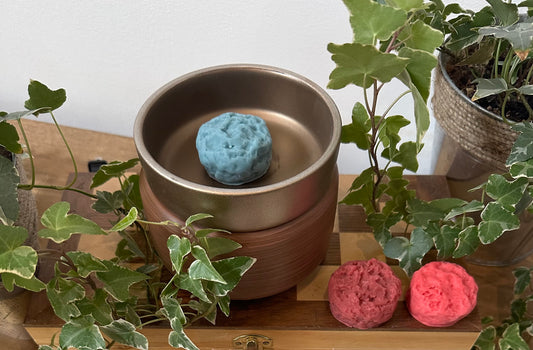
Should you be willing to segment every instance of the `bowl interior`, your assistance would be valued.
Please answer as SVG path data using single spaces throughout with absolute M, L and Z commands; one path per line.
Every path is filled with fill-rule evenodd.
M 335 120 L 339 115 L 332 115 L 332 102 L 324 98 L 313 84 L 282 71 L 260 66 L 223 66 L 189 74 L 170 83 L 153 96 L 144 116 L 142 131 L 142 138 L 147 151 L 159 165 L 174 176 L 199 185 L 222 188 L 250 188 L 266 186 L 281 182 L 297 175 L 317 162 L 327 151 L 334 152 L 336 145 L 335 134 L 339 132 L 340 122 Z M 265 120 L 272 136 L 272 161 L 268 172 L 262 178 L 240 186 L 229 186 L 221 184 L 209 177 L 199 160 L 195 145 L 197 132 L 201 124 L 225 112 L 235 112 L 255 115 Z

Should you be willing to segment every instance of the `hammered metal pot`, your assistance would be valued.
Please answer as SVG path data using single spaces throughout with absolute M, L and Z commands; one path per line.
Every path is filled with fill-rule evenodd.
M 237 232 L 255 231 L 274 227 L 287 222 L 303 214 L 323 198 L 331 182 L 338 152 L 341 129 L 341 118 L 333 101 L 320 87 L 303 77 L 279 68 L 255 65 L 224 65 L 205 69 L 185 75 L 165 85 L 151 96 L 139 111 L 134 129 L 134 139 L 147 181 L 159 201 L 182 219 L 200 212 L 215 215 L 210 225 Z M 272 161 L 268 172 L 260 179 L 245 185 L 234 187 L 222 185 L 209 177 L 200 163 L 195 146 L 196 131 L 203 123 L 225 112 L 236 112 L 256 115 L 265 120 L 272 136 Z
M 181 222 L 194 213 L 208 213 L 215 216 L 208 222 L 201 221 L 204 226 L 222 228 L 232 232 L 231 238 L 244 246 L 235 253 L 257 258 L 256 264 L 248 271 L 232 294 L 232 299 L 255 299 L 276 294 L 292 287 L 315 269 L 325 256 L 335 219 L 338 185 L 338 173 L 336 165 L 341 133 L 341 118 L 333 101 L 320 87 L 303 77 L 285 70 L 269 66 L 240 64 L 219 66 L 192 72 L 169 83 L 154 93 L 140 109 L 135 125 L 134 139 L 143 168 L 140 185 L 147 218 L 154 221 L 169 220 Z M 235 112 L 256 115 L 265 120 L 272 137 L 272 160 L 269 170 L 262 178 L 242 186 L 228 186 L 217 182 L 209 177 L 199 160 L 195 145 L 196 134 L 201 125 L 212 118 L 226 112 Z M 149 229 L 155 248 L 168 266 L 170 266 L 166 241 L 169 235 L 180 233 L 170 227 L 154 226 Z

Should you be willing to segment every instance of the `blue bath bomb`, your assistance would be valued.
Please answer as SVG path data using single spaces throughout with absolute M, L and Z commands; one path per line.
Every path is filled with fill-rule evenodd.
M 196 146 L 201 164 L 203 165 L 210 177 L 221 183 L 228 185 L 240 185 L 258 179 L 268 171 L 272 155 L 272 139 L 265 122 L 257 116 L 229 112 L 218 116 L 203 124 L 199 129 L 196 140 Z

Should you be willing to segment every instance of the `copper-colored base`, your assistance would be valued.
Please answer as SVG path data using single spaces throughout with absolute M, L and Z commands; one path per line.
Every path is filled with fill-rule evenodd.
M 335 169 L 329 189 L 322 200 L 307 212 L 293 220 L 276 227 L 259 231 L 232 233 L 230 238 L 241 244 L 242 248 L 236 251 L 236 255 L 251 256 L 257 258 L 257 262 L 245 275 L 239 284 L 231 294 L 232 299 L 241 300 L 256 299 L 274 295 L 292 287 L 314 270 L 324 258 L 329 242 L 329 238 L 333 228 L 336 210 L 338 186 L 338 174 Z M 183 223 L 183 219 L 178 217 L 161 204 L 150 189 L 145 177 L 141 174 L 140 187 L 144 205 L 144 212 L 148 220 L 153 221 L 170 220 Z M 180 234 L 178 229 L 167 226 L 161 226 L 151 225 L 150 232 L 154 247 L 163 260 L 167 267 L 171 267 L 166 241 L 171 234 Z

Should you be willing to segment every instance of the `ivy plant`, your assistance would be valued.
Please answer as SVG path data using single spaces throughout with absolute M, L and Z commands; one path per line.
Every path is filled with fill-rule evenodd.
M 183 225 L 173 222 L 150 222 L 145 219 L 139 191 L 139 175 L 128 175 L 128 171 L 138 164 L 138 158 L 123 162 L 115 161 L 101 167 L 93 177 L 91 188 L 95 189 L 116 177 L 121 187 L 114 192 L 103 191 L 87 192 L 74 187 L 78 171 L 72 153 L 53 112 L 66 101 L 65 89 L 51 90 L 39 81 L 31 81 L 28 88 L 29 98 L 25 104 L 26 110 L 12 113 L 0 112 L 0 145 L 14 153 L 27 153 L 31 166 L 31 181 L 22 184 L 11 160 L 0 156 L 0 275 L 4 289 L 11 291 L 17 286 L 36 292 L 44 289 L 54 313 L 65 322 L 58 337 L 53 337 L 50 344 L 40 346 L 40 350 L 54 350 L 74 348 L 85 350 L 110 349 L 116 342 L 137 349 L 149 349 L 148 339 L 138 330 L 152 323 L 166 322 L 170 325 L 169 346 L 191 350 L 198 349 L 184 331 L 187 327 L 203 317 L 214 324 L 218 310 L 228 317 L 230 301 L 229 295 L 249 268 L 254 264 L 255 258 L 240 256 L 223 258 L 241 246 L 226 237 L 212 237 L 210 233 L 226 231 L 214 229 L 196 229 L 198 222 L 212 216 L 200 213 L 189 217 Z M 70 204 L 66 202 L 55 203 L 42 214 L 41 221 L 43 228 L 37 233 L 41 237 L 62 244 L 74 235 L 107 235 L 116 231 L 122 238 L 116 248 L 116 256 L 109 260 L 98 258 L 87 252 L 77 251 L 36 250 L 23 244 L 29 235 L 25 228 L 14 224 L 18 216 L 18 190 L 30 190 L 34 188 L 46 188 L 51 190 L 76 191 L 93 199 L 93 209 L 101 213 L 116 213 L 116 221 L 111 229 L 104 229 L 91 220 L 70 212 Z M 75 174 L 74 179 L 67 185 L 40 184 L 35 182 L 35 170 L 30 142 L 24 131 L 23 118 L 49 113 L 72 159 Z M 165 266 L 151 247 L 149 229 L 151 225 L 169 225 L 180 228 L 180 235 L 171 235 L 167 242 L 172 268 L 169 278 L 164 278 Z M 42 281 L 34 274 L 39 260 L 52 262 L 55 273 L 49 281 Z M 127 263 L 133 260 L 143 262 L 133 269 Z M 20 135 L 12 123 L 19 126 Z M 145 291 L 140 296 L 136 291 Z

